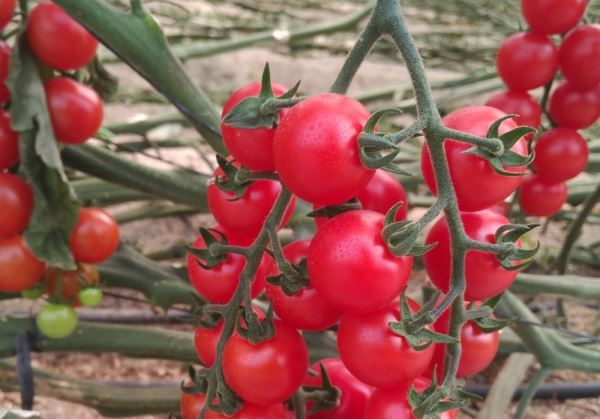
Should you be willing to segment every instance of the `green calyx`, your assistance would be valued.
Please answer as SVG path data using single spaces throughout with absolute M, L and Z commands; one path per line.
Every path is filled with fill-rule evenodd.
M 521 237 L 540 225 L 534 224 L 523 225 L 517 224 L 509 224 L 503 226 L 498 229 L 495 236 L 496 244 L 501 245 L 507 245 L 507 251 L 497 254 L 497 258 L 504 269 L 511 271 L 524 269 L 532 263 L 534 258 L 540 247 L 539 241 L 534 249 L 519 249 L 516 244 Z
M 310 281 L 308 276 L 307 259 L 303 258 L 298 264 L 293 264 L 288 262 L 285 266 L 279 268 L 283 271 L 279 274 L 274 276 L 267 277 L 266 281 L 273 285 L 280 287 L 287 296 L 292 296 L 301 291 L 301 290 L 310 286 Z
M 199 249 L 191 246 L 187 246 L 188 252 L 194 256 L 197 264 L 204 269 L 208 270 L 213 268 L 226 260 L 227 254 L 219 251 L 219 246 L 227 244 L 226 236 L 220 231 L 213 229 L 200 228 L 199 232 L 205 243 L 206 248 Z
M 502 297 L 503 293 L 500 294 L 485 301 L 481 307 L 473 308 L 473 303 L 470 303 L 464 315 L 466 320 L 472 320 L 476 325 L 479 330 L 485 333 L 492 333 L 500 330 L 514 323 L 514 319 L 499 319 L 492 316 L 495 307 Z
M 412 386 L 409 391 L 408 398 L 409 403 L 413 409 L 413 413 L 415 417 L 430 419 L 440 419 L 443 412 L 459 408 L 474 400 L 481 400 L 480 396 L 467 392 L 456 386 L 449 388 L 437 386 L 436 375 L 434 370 L 433 380 L 430 386 L 420 393 Z
M 339 389 L 332 384 L 327 372 L 322 363 L 319 362 L 321 378 L 321 386 L 303 386 L 302 389 L 306 395 L 305 398 L 315 401 L 308 415 L 313 415 L 319 412 L 331 410 L 338 406 L 341 394 Z
M 386 244 L 390 252 L 396 256 L 418 256 L 424 254 L 436 246 L 437 242 L 428 245 L 418 244 L 417 240 L 421 227 L 418 223 L 408 220 L 395 222 L 396 214 L 398 210 L 405 203 L 399 202 L 390 209 L 386 215 L 382 232 L 382 238 Z
M 257 345 L 272 338 L 275 333 L 275 327 L 273 323 L 273 308 L 271 303 L 264 319 L 260 319 L 256 313 L 250 308 L 247 309 L 243 307 L 241 309 L 241 321 L 238 321 L 236 329 L 240 336 L 246 339 L 253 344 Z

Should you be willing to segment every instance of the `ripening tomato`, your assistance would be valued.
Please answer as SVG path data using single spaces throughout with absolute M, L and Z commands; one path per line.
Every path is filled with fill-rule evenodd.
M 78 322 L 78 316 L 76 311 L 70 306 L 61 304 L 48 304 L 40 309 L 36 316 L 36 325 L 40 332 L 45 336 L 52 339 L 61 339 L 70 336 L 76 329 Z
M 64 71 L 75 70 L 91 62 L 95 55 L 98 44 L 97 40 L 82 26 L 65 12 L 61 7 L 50 1 L 43 1 L 34 7 L 31 11 L 28 18 L 27 35 L 29 45 L 34 53 L 42 62 L 55 69 Z
M 271 180 L 257 180 L 248 186 L 246 190 L 238 200 L 235 193 L 223 191 L 212 182 L 208 185 L 207 196 L 209 208 L 215 219 L 225 230 L 230 231 L 237 235 L 254 238 L 259 234 L 265 220 L 272 209 L 282 188 L 279 182 Z M 291 217 L 295 207 L 296 198 L 293 197 L 285 212 L 281 223 L 281 227 L 285 226 Z M 223 176 L 222 170 L 218 167 L 213 176 Z
M 4 0 L 0 2 L 0 30 L 4 30 L 4 29 L 12 19 L 14 11 L 16 7 L 17 0 Z
M 590 89 L 578 89 L 569 82 L 565 82 L 555 89 L 550 98 L 549 107 L 550 115 L 552 119 L 558 126 L 567 128 L 578 129 L 586 128 L 593 124 L 600 116 L 600 85 Z
M 589 152 L 587 143 L 581 135 L 575 130 L 567 128 L 555 128 L 545 132 L 537 138 L 535 146 L 535 158 L 533 163 L 533 167 L 535 171 L 540 177 L 549 182 L 559 182 L 568 180 L 578 175 L 587 167 Z
M 579 88 L 588 89 L 597 86 L 600 82 L 600 53 L 600 24 L 595 23 L 581 26 L 572 30 L 564 37 L 559 50 L 559 63 L 561 72 L 568 81 Z
M 310 246 L 308 260 L 308 269 L 312 284 L 315 288 L 330 304 L 344 312 L 364 313 L 384 308 L 398 296 L 407 283 L 412 267 L 412 258 L 407 256 L 395 257 L 388 249 L 381 236 L 384 219 L 383 215 L 372 211 L 357 210 L 341 214 L 328 221 L 315 235 Z
M 303 385 L 319 387 L 322 386 L 322 380 L 320 364 L 324 367 L 331 382 L 340 392 L 340 396 L 338 405 L 332 409 L 321 411 L 317 413 L 308 415 L 308 419 L 363 419 L 367 402 L 373 390 L 372 387 L 362 382 L 352 375 L 339 359 L 332 358 L 328 358 L 315 363 L 311 368 L 314 375 L 308 374 Z M 313 403 L 309 402 L 307 407 L 310 412 L 312 408 Z
M 273 155 L 273 144 L 276 127 L 270 128 L 245 129 L 231 126 L 221 123 L 221 132 L 225 145 L 235 160 L 245 167 L 253 171 L 260 172 L 275 171 L 275 166 Z M 222 119 L 240 102 L 247 97 L 258 96 L 260 92 L 261 86 L 261 82 L 255 82 L 247 85 L 234 92 L 225 104 L 222 111 Z M 275 96 L 280 96 L 288 90 L 286 87 L 278 84 L 271 84 Z M 279 113 L 280 121 L 285 115 L 288 109 L 282 109 Z
M 9 101 L 11 97 L 11 93 L 6 84 L 7 79 L 9 74 L 9 70 L 10 60 L 12 54 L 12 50 L 10 46 L 4 42 L 0 40 L 0 105 Z
M 0 109 L 0 171 L 7 169 L 15 165 L 19 160 L 19 136 L 11 127 L 11 122 L 10 115 L 5 109 Z
M 558 34 L 566 31 L 575 26 L 583 18 L 587 4 L 587 0 L 521 0 L 521 8 L 522 14 L 532 31 L 544 35 Z
M 44 273 L 45 267 L 45 263 L 37 259 L 28 248 L 21 236 L 13 236 L 8 238 L 0 239 L 0 292 L 4 292 L 11 293 L 24 291 L 32 287 L 41 277 Z
M 547 182 L 539 176 L 535 174 L 529 174 L 524 179 L 520 191 L 519 198 L 520 206 L 523 212 L 531 216 L 548 217 L 553 215 L 559 211 L 567 200 L 568 196 L 568 190 L 567 185 L 563 182 Z
M 386 215 L 389 209 L 399 202 L 403 203 L 401 207 L 397 210 L 395 221 L 405 220 L 408 214 L 407 195 L 401 183 L 393 176 L 389 173 L 381 169 L 376 171 L 372 179 L 362 191 L 358 193 L 356 197 L 361 204 L 363 209 L 377 212 Z
M 81 144 L 97 133 L 102 123 L 104 113 L 102 101 L 96 92 L 91 88 L 74 80 L 63 77 L 48 80 L 44 86 L 48 105 L 48 109 L 55 135 L 57 140 L 69 144 Z
M 518 272 L 505 270 L 501 265 L 494 254 L 470 249 L 467 253 L 465 260 L 465 278 L 466 284 L 465 299 L 469 301 L 484 300 L 497 295 L 507 289 L 514 280 Z M 437 243 L 437 246 L 424 255 L 425 267 L 430 278 L 437 288 L 446 294 L 450 288 L 451 265 L 451 251 L 449 229 L 445 216 L 435 224 L 427 235 L 426 244 Z M 474 240 L 489 243 L 495 243 L 495 232 L 502 226 L 510 223 L 508 219 L 502 215 L 489 210 L 475 212 L 461 212 L 461 219 L 467 236 Z
M 306 330 L 323 330 L 328 328 L 335 324 L 341 316 L 341 312 L 331 306 L 323 296 L 315 289 L 311 286 L 303 289 L 292 296 L 286 295 L 281 287 L 267 283 L 266 287 L 268 299 L 272 299 L 274 311 L 283 321 L 296 328 Z M 288 261 L 294 264 L 299 264 L 303 259 L 307 257 L 309 250 L 310 240 L 299 240 L 286 245 L 283 249 L 284 255 Z M 267 277 L 280 274 L 275 261 L 272 259 L 267 273 Z
M 76 271 L 64 271 L 57 268 L 49 268 L 46 272 L 42 280 L 46 294 L 50 297 L 54 296 L 58 288 L 57 281 L 60 281 L 60 297 L 61 301 L 69 304 L 74 307 L 79 306 L 78 296 L 81 289 L 86 286 L 96 287 L 99 286 L 99 274 L 96 265 L 78 264 Z
M 454 185 L 460 211 L 478 211 L 489 207 L 503 200 L 515 191 L 521 181 L 521 176 L 504 176 L 495 172 L 488 161 L 472 154 L 465 155 L 464 151 L 470 149 L 472 145 L 454 140 L 446 139 L 444 145 L 448 162 L 451 178 Z M 489 127 L 497 120 L 505 116 L 504 112 L 494 108 L 485 106 L 470 106 L 455 111 L 445 116 L 443 120 L 445 127 L 479 136 L 486 136 Z M 422 150 L 421 161 L 421 167 L 424 179 L 432 193 L 437 194 L 437 187 L 428 147 L 425 143 Z M 528 152 L 525 139 L 520 139 L 512 148 L 514 152 L 524 155 Z M 501 124 L 499 132 L 503 134 L 517 127 L 516 123 L 512 120 L 506 120 Z M 524 173 L 526 167 L 505 167 L 505 170 L 517 173 Z
M 283 404 L 279 403 L 268 406 L 260 406 L 247 403 L 244 403 L 244 406 L 232 416 L 228 416 L 212 411 L 208 411 L 204 419 L 282 419 L 287 419 L 287 412 Z
M 520 91 L 526 91 L 546 85 L 553 77 L 558 67 L 558 50 L 551 40 L 542 35 L 526 32 L 521 32 L 508 37 L 499 48 L 496 59 L 496 65 L 499 76 L 509 88 L 509 90 Z
M 18 176 L 8 173 L 0 173 L 0 205 L 2 216 L 0 216 L 0 238 L 4 238 L 17 235 L 27 227 L 33 208 L 33 193 L 31 187 L 23 180 Z
M 338 331 L 338 348 L 341 360 L 349 371 L 361 381 L 372 386 L 389 388 L 407 385 L 424 372 L 431 360 L 434 349 L 432 345 L 426 349 L 418 351 L 409 346 L 405 338 L 392 332 L 389 324 L 401 320 L 399 301 L 395 301 L 382 310 L 365 314 L 345 314 L 342 318 Z M 418 311 L 419 307 L 414 301 L 409 300 L 409 305 L 413 313 Z
M 190 394 L 182 392 L 180 400 L 180 412 L 182 419 L 197 419 L 205 404 L 206 400 L 206 394 Z
M 246 261 L 243 255 L 232 253 L 227 253 L 226 260 L 211 269 L 205 269 L 199 265 L 196 257 L 190 253 L 187 257 L 187 270 L 190 281 L 193 287 L 205 298 L 214 304 L 224 304 L 228 302 L 234 294 L 239 282 L 240 276 L 246 264 Z M 266 271 L 269 264 L 269 256 L 265 253 L 262 259 L 254 279 L 252 287 L 252 297 L 255 297 L 261 293 L 264 288 Z M 198 236 L 191 247 L 201 249 L 206 247 L 204 240 L 202 236 Z M 229 240 L 229 244 L 236 245 L 244 245 L 249 244 L 240 239 L 234 237 Z M 216 230 L 221 230 L 218 226 Z
M 119 231 L 119 227 L 115 219 L 103 210 L 99 208 L 81 208 L 77 223 L 71 233 L 70 242 L 71 251 L 76 261 L 89 264 L 97 264 L 106 260 L 111 257 L 118 247 L 120 242 Z
M 513 119 L 520 126 L 529 126 L 535 128 L 539 128 L 541 121 L 542 110 L 536 99 L 526 92 L 505 91 L 497 94 L 489 98 L 485 105 L 498 109 L 508 114 L 512 114 L 519 115 Z
M 308 367 L 308 350 L 300 332 L 276 318 L 273 322 L 275 333 L 273 337 L 256 345 L 237 334 L 232 335 L 224 347 L 222 368 L 225 379 L 232 390 L 246 402 L 263 406 L 280 403 L 292 396 L 304 380 Z
M 367 109 L 357 101 L 346 96 L 328 93 L 310 97 L 291 108 L 278 126 L 274 140 L 274 154 L 275 164 L 283 184 L 299 197 L 309 202 L 324 205 L 334 205 L 343 203 L 364 189 L 375 172 L 362 166 L 359 153 L 358 136 L 370 115 Z

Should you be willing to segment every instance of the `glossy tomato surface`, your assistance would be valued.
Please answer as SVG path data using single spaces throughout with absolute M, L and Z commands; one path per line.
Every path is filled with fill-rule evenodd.
M 188 394 L 182 392 L 180 400 L 180 412 L 182 419 L 197 419 L 199 416 L 206 401 L 206 396 L 203 394 Z
M 95 265 L 79 264 L 76 271 L 64 271 L 57 268 L 48 268 L 42 280 L 46 294 L 50 297 L 54 297 L 60 283 L 60 298 L 62 302 L 70 304 L 73 306 L 79 306 L 78 296 L 81 289 L 86 286 L 96 287 L 100 284 L 98 271 Z
M 206 414 L 205 419 L 287 419 L 287 412 L 283 404 L 279 403 L 268 406 L 260 406 L 247 403 L 244 403 L 244 406 L 236 413 L 232 416 L 228 416 L 212 411 L 210 411 Z
M 8 24 L 11 20 L 13 16 L 16 6 L 18 0 L 3 0 L 0 3 L 0 30 L 3 30 Z
M 550 115 L 554 123 L 561 127 L 576 129 L 581 129 L 586 128 L 593 124 L 600 116 L 600 85 L 590 89 L 580 89 L 568 82 L 565 82 L 555 89 L 550 98 L 549 105 L 549 109 Z
M 576 130 L 565 128 L 555 128 L 545 132 L 537 138 L 535 146 L 535 158 L 533 164 L 535 172 L 543 179 L 550 182 L 560 182 L 568 180 L 580 174 L 587 167 L 589 152 L 587 142 Z
M 70 306 L 62 304 L 48 304 L 40 309 L 36 316 L 36 325 L 40 332 L 45 336 L 52 339 L 61 339 L 70 336 L 74 331 L 78 323 L 78 316 L 75 310 Z
M 559 49 L 559 63 L 561 72 L 568 81 L 579 88 L 588 89 L 597 86 L 600 82 L 600 38 L 600 24 L 595 23 L 578 27 L 569 32 L 564 38 Z
M 78 220 L 71 234 L 70 243 L 70 247 L 75 260 L 82 263 L 95 264 L 101 263 L 111 257 L 118 247 L 120 242 L 119 227 L 115 219 L 105 211 L 99 208 L 81 208 Z
M 11 97 L 11 93 L 6 84 L 7 79 L 9 74 L 9 70 L 10 60 L 12 54 L 12 50 L 10 46 L 4 42 L 0 40 L 0 104 L 5 103 L 9 101 Z
M 44 274 L 45 264 L 34 256 L 25 243 L 24 239 L 20 236 L 13 236 L 8 238 L 0 239 L 0 292 L 12 293 L 26 290 L 32 287 Z
M 535 174 L 530 174 L 525 177 L 519 195 L 519 201 L 522 211 L 530 216 L 548 217 L 553 215 L 559 211 L 567 200 L 568 196 L 568 190 L 567 185 L 563 182 L 548 182 Z
M 583 17 L 587 4 L 587 0 L 521 0 L 521 8 L 522 14 L 532 31 L 543 35 L 558 34 L 566 31 L 575 26 Z
M 507 114 L 513 114 L 518 115 L 514 120 L 518 126 L 529 126 L 534 128 L 538 128 L 541 122 L 542 109 L 536 99 L 526 92 L 505 91 L 497 94 L 489 98 L 485 105 L 498 109 Z
M 390 208 L 400 202 L 404 203 L 397 211 L 395 221 L 405 220 L 408 214 L 407 195 L 401 183 L 391 174 L 379 168 L 375 173 L 372 179 L 362 191 L 358 193 L 356 197 L 361 204 L 363 209 L 377 212 L 386 215 Z
M 7 238 L 18 234 L 26 228 L 30 219 L 33 207 L 33 193 L 31 187 L 22 179 L 19 176 L 8 173 L 0 173 L 0 238 Z
M 377 389 L 370 398 L 368 403 L 364 419 L 418 419 L 412 414 L 412 409 L 408 401 L 407 388 L 405 387 L 390 389 Z M 457 412 L 456 410 L 441 412 L 440 419 L 452 419 L 456 418 Z M 416 390 L 422 392 L 426 387 L 422 388 L 418 388 L 417 383 L 415 383 Z
M 7 169 L 15 165 L 19 160 L 19 136 L 11 127 L 11 122 L 10 115 L 5 109 L 0 109 L 0 171 Z

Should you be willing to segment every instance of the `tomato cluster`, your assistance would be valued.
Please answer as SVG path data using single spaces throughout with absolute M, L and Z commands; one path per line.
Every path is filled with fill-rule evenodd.
M 600 116 L 600 24 L 580 24 L 588 2 L 581 0 L 521 0 L 522 14 L 530 30 L 510 36 L 501 46 L 497 55 L 497 71 L 509 90 L 492 96 L 486 103 L 507 113 L 519 115 L 515 120 L 520 124 L 540 129 L 542 118 L 542 107 L 528 91 L 544 86 L 548 89 L 559 70 L 564 79 L 550 94 L 547 109 L 551 128 L 543 131 L 534 141 L 535 159 L 532 166 L 533 172 L 524 178 L 520 190 L 520 205 L 523 212 L 533 216 L 550 216 L 559 211 L 567 199 L 567 187 L 565 182 L 581 173 L 588 164 L 588 145 L 578 130 L 591 126 Z M 553 37 L 558 34 L 564 34 L 563 38 Z M 560 41 L 558 48 L 555 41 Z

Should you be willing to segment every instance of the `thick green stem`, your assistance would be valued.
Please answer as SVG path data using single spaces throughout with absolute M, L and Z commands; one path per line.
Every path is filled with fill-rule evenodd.
M 126 210 L 115 213 L 114 216 L 119 224 L 123 224 L 140 220 L 145 219 L 159 218 L 171 216 L 181 216 L 207 212 L 197 208 L 186 206 L 174 205 L 169 202 L 157 201 L 151 201 Z
M 549 368 L 542 367 L 534 374 L 529 383 L 526 389 L 520 399 L 518 404 L 516 413 L 514 414 L 513 419 L 520 419 L 522 418 L 529 403 L 530 403 L 538 389 L 543 383 L 548 376 L 553 370 Z
M 100 206 L 107 206 L 126 202 L 152 199 L 151 195 L 131 189 L 97 178 L 85 178 L 72 181 L 71 185 L 75 191 L 79 199 L 83 205 Z
M 550 294 L 560 296 L 567 296 L 582 300 L 587 300 L 600 299 L 600 281 L 594 277 L 588 277 L 573 275 L 540 275 L 524 273 L 520 273 L 517 277 L 516 281 L 510 287 L 511 292 L 519 294 L 536 296 L 542 294 Z

